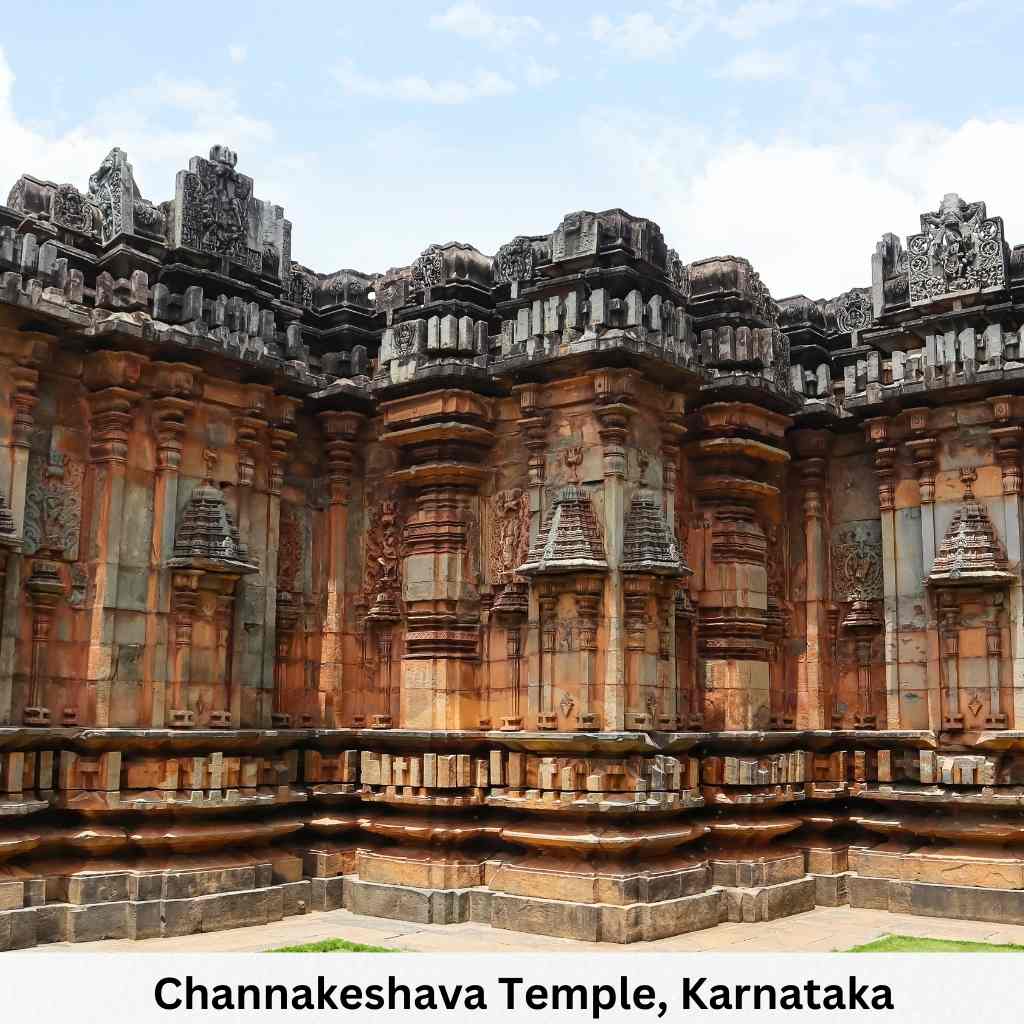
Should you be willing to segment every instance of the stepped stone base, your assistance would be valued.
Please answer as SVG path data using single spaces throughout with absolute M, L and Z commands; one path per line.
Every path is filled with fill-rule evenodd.
M 174 899 L 138 900 L 118 900 L 80 905 L 53 903 L 0 911 L 0 950 L 22 949 L 54 942 L 86 942 L 104 939 L 139 939 L 178 936 L 268 923 L 308 911 L 310 904 L 310 881 L 303 880 L 242 891 L 224 892 Z
M 724 921 L 750 923 L 773 920 L 812 910 L 815 905 L 816 884 L 813 878 L 807 876 L 784 882 L 756 887 L 728 887 L 723 890 Z
M 997 889 L 958 885 L 948 885 L 852 875 L 848 879 L 850 905 L 854 907 L 885 910 L 895 913 L 991 922 L 1003 924 L 1024 924 L 1024 891 L 1016 889 Z

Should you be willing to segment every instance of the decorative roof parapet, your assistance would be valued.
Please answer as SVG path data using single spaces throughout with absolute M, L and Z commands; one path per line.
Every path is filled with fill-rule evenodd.
M 590 496 L 583 487 L 571 485 L 562 488 L 556 495 L 541 530 L 524 563 L 514 571 L 521 575 L 562 574 L 578 572 L 606 572 L 609 567 L 606 559 L 601 535 Z
M 176 531 L 172 558 L 167 562 L 170 568 L 246 574 L 258 571 L 258 565 L 249 559 L 246 547 L 242 541 L 221 489 L 207 479 L 195 487 L 183 511 Z
M 954 515 L 937 554 L 927 581 L 930 586 L 965 586 L 1004 585 L 1015 577 L 1007 569 L 1006 557 L 985 508 L 974 496 L 973 487 L 977 474 L 974 469 L 961 469 L 960 474 L 965 487 L 963 502 Z
M 650 491 L 639 491 L 633 496 L 625 525 L 621 569 L 623 573 L 647 574 L 674 577 L 693 575 L 692 571 L 682 560 L 678 546 L 667 525 L 660 504 Z

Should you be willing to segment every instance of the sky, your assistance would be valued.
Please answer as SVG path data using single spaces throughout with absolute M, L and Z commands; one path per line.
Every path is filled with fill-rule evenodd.
M 83 188 L 112 145 L 126 150 L 144 196 L 156 202 L 173 197 L 175 173 L 218 142 L 234 148 L 259 197 L 282 205 L 294 226 L 292 257 L 324 274 L 345 267 L 372 273 L 407 264 L 430 243 L 459 240 L 490 254 L 515 235 L 549 233 L 569 211 L 618 207 L 656 221 L 685 262 L 726 253 L 748 257 L 776 298 L 799 293 L 822 299 L 870 282 L 870 257 L 882 233 L 914 234 L 921 211 L 935 209 L 946 191 L 987 202 L 989 215 L 1003 216 L 1009 243 L 1024 242 L 1024 97 L 1016 82 L 1024 7 L 1019 0 L 689 0 L 516 2 L 446 0 L 219 4 L 186 0 L 157 4 L 40 0 L 0 29 L 0 194 L 23 173 Z

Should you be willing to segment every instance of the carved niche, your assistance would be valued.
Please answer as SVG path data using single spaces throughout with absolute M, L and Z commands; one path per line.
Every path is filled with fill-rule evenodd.
M 989 291 L 1005 287 L 1007 280 L 1007 260 L 1002 218 L 987 218 L 985 203 L 981 202 L 967 203 L 954 193 L 945 195 L 937 211 L 920 215 L 921 233 L 908 237 L 909 297 L 912 304 L 926 302 L 940 296 L 969 291 Z
M 83 465 L 56 451 L 30 453 L 26 489 L 23 551 L 27 556 L 46 551 L 67 561 L 78 560 L 81 523 Z

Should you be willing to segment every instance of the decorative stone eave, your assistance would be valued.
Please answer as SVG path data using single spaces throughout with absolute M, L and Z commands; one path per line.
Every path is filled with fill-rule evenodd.
M 240 537 L 222 491 L 209 480 L 205 480 L 194 489 L 182 514 L 176 533 L 173 554 L 167 563 L 168 568 L 230 574 L 248 574 L 258 571 L 258 565 L 249 559 L 247 550 Z
M 653 494 L 648 491 L 640 491 L 633 496 L 625 525 L 621 571 L 625 573 L 654 575 L 677 578 L 692 575 L 692 570 L 683 562 L 675 539 L 667 527 L 661 507 Z
M 578 486 L 571 485 L 562 488 L 556 495 L 541 530 L 524 563 L 514 571 L 521 575 L 571 574 L 585 572 L 607 572 L 609 568 L 591 499 L 586 490 Z
M 965 487 L 964 499 L 949 525 L 926 582 L 931 587 L 1000 587 L 1008 585 L 1014 578 L 1014 574 L 1008 571 L 1005 555 L 986 510 L 974 497 L 972 486 L 977 475 L 974 470 L 960 470 Z

